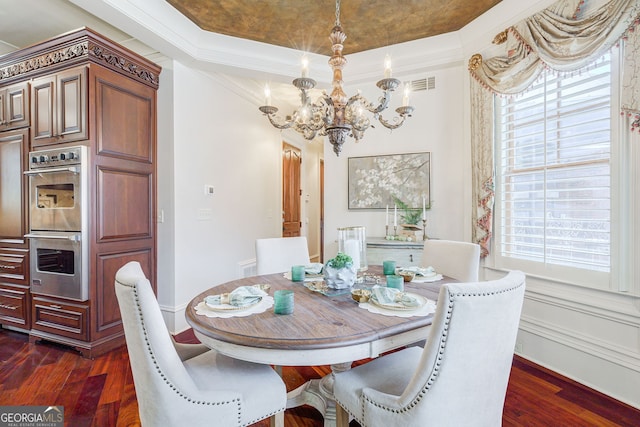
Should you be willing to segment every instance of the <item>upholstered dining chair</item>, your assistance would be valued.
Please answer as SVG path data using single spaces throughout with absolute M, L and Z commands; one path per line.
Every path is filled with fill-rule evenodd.
M 256 261 L 256 270 L 258 275 L 270 274 L 289 271 L 292 265 L 306 265 L 310 263 L 310 260 L 306 236 L 294 237 L 270 238 L 256 239 L 255 243 Z
M 473 283 L 452 283 L 443 285 L 440 291 L 432 325 L 425 348 L 411 347 L 381 357 L 347 371 L 335 374 L 334 393 L 337 404 L 337 427 L 347 427 L 350 413 L 363 427 L 450 426 L 494 427 L 502 425 L 502 414 L 525 291 L 525 275 L 515 270 L 499 280 Z
M 428 239 L 424 243 L 424 248 L 420 266 L 425 267 L 432 266 L 437 272 L 463 282 L 474 282 L 478 281 L 479 274 L 480 252 L 480 245 L 473 243 L 457 241 Z
M 245 362 L 224 356 L 201 345 L 175 344 L 165 325 L 160 309 L 150 284 L 138 262 L 129 262 L 117 271 L 115 281 L 116 294 L 121 313 L 142 426 L 202 426 L 207 425 L 246 426 L 272 416 L 271 424 L 283 426 L 286 401 L 286 391 L 284 383 L 275 371 L 269 366 Z

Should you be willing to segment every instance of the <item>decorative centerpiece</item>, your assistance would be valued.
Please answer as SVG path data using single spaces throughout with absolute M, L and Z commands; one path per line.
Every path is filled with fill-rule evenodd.
M 355 282 L 357 274 L 357 268 L 354 264 L 351 256 L 340 252 L 338 252 L 335 258 L 331 259 L 325 264 L 324 271 L 324 277 L 326 285 L 330 288 L 335 289 L 343 289 L 350 288 Z
M 402 211 L 401 218 L 402 223 L 400 225 L 402 228 L 399 235 L 395 236 L 396 240 L 409 241 L 417 241 L 416 233 L 423 230 L 423 240 L 426 240 L 426 210 L 431 208 L 427 206 L 425 198 L 423 196 L 423 206 L 421 211 L 419 208 L 410 208 L 406 203 L 394 196 L 395 206 Z M 418 224 L 421 218 L 423 223 L 422 229 Z

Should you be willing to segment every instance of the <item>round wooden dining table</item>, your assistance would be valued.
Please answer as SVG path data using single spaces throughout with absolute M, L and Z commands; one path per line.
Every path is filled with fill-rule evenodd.
M 206 290 L 191 300 L 186 310 L 186 319 L 200 341 L 218 352 L 237 359 L 276 366 L 302 366 L 331 365 L 332 373 L 319 380 L 313 380 L 288 393 L 287 409 L 309 403 L 323 414 L 325 426 L 335 426 L 335 403 L 332 398 L 333 373 L 350 369 L 353 361 L 377 357 L 385 352 L 415 343 L 427 338 L 433 315 L 404 317 L 374 313 L 362 308 L 352 298 L 350 293 L 334 296 L 327 296 L 309 289 L 301 282 L 292 282 L 282 273 L 254 276 L 231 281 Z M 292 314 L 284 315 L 275 314 L 273 308 L 244 317 L 209 317 L 196 313 L 196 308 L 207 296 L 230 292 L 239 287 L 257 284 L 269 284 L 271 296 L 277 290 L 294 290 L 294 309 Z M 439 281 L 428 283 L 405 283 L 405 291 L 421 295 L 435 302 L 442 284 L 453 281 L 446 277 Z M 370 283 L 377 278 L 381 284 L 386 283 L 380 266 L 370 266 L 365 275 Z

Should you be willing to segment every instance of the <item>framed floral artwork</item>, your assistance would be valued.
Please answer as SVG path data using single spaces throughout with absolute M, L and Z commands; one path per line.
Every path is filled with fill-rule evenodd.
M 415 153 L 360 157 L 353 157 L 348 159 L 348 209 L 384 209 L 388 206 L 392 207 L 397 200 L 402 201 L 410 209 L 422 209 L 424 201 L 428 209 L 430 205 L 430 174 L 431 152 L 426 152 Z

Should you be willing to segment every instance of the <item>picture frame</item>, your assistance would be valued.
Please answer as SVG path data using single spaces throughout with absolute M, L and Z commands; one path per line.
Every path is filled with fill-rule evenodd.
M 348 210 L 369 209 L 384 209 L 388 206 L 394 207 L 396 198 L 400 200 L 411 209 L 422 209 L 424 201 L 428 209 L 430 205 L 430 186 L 431 152 L 425 152 L 348 158 Z

